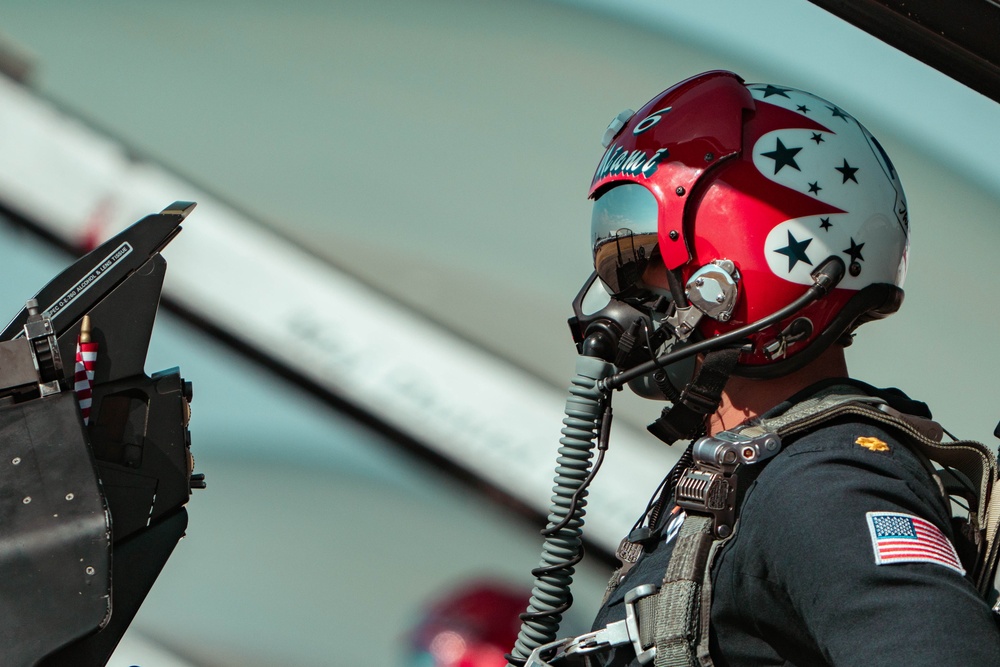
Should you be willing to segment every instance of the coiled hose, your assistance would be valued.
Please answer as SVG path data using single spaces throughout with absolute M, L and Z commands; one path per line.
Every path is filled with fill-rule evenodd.
M 586 502 L 585 484 L 589 483 L 591 461 L 600 429 L 608 395 L 597 387 L 597 382 L 617 372 L 615 366 L 597 357 L 581 356 L 577 358 L 576 374 L 569 389 L 555 475 L 551 508 L 546 529 L 540 565 L 532 573 L 536 579 L 527 611 L 521 615 L 522 625 L 514 647 L 508 658 L 508 667 L 518 667 L 524 664 L 535 648 L 555 640 L 563 613 L 573 604 L 570 589 L 576 565 L 582 557 L 582 532 Z

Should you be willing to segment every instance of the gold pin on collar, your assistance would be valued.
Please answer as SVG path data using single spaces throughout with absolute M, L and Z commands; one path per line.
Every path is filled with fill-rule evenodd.
M 856 444 L 872 451 L 879 452 L 890 451 L 890 447 L 885 442 L 873 437 L 865 437 L 863 436 L 856 439 Z

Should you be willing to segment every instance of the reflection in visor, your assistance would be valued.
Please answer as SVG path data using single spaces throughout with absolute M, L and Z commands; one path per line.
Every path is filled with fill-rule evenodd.
M 635 285 L 641 277 L 650 258 L 657 249 L 658 229 L 658 209 L 656 200 L 650 191 L 638 184 L 625 184 L 610 189 L 600 196 L 593 208 L 591 237 L 596 272 L 612 294 L 618 295 Z

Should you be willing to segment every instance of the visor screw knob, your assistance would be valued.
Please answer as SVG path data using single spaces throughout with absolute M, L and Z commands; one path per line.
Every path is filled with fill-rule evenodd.
M 849 272 L 852 277 L 857 277 L 861 272 L 862 268 L 860 263 L 856 262 L 852 262 L 849 268 Z
M 712 152 L 709 152 L 705 154 L 705 158 L 704 158 L 706 162 L 710 162 L 713 161 L 715 156 Z
M 676 195 L 678 196 L 682 196 L 684 195 L 686 191 L 684 187 L 682 186 L 678 186 L 675 191 Z
M 675 230 L 673 230 L 669 232 L 669 237 L 671 241 L 677 241 L 679 237 L 679 233 Z

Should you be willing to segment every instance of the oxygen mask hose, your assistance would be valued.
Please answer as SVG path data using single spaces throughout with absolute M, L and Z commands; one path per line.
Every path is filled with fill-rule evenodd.
M 552 502 L 547 528 L 541 533 L 545 536 L 540 565 L 533 572 L 536 579 L 527 611 L 521 615 L 522 626 L 511 654 L 507 656 L 508 667 L 523 666 L 533 650 L 539 646 L 554 641 L 563 613 L 573 604 L 570 590 L 576 565 L 582 557 L 582 527 L 584 523 L 586 488 L 593 476 L 591 462 L 611 395 L 598 388 L 598 382 L 616 373 L 615 365 L 590 355 L 577 358 L 576 374 L 569 389 L 555 475 Z

